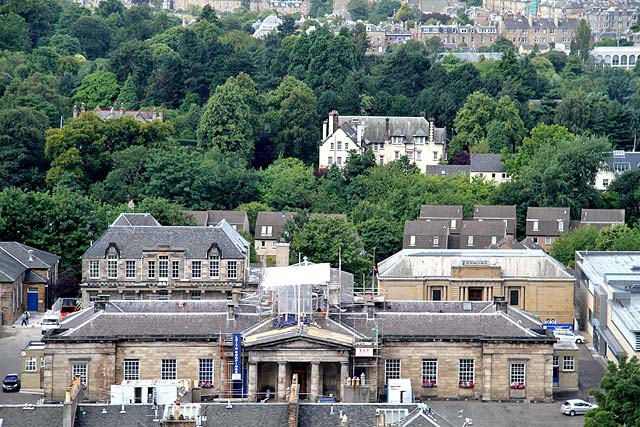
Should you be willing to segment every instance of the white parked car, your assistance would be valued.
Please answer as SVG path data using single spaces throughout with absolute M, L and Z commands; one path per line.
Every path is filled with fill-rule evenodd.
M 553 333 L 556 338 L 560 341 L 572 341 L 578 344 L 586 342 L 584 336 L 575 334 L 571 331 L 567 329 L 556 329 Z
M 598 408 L 598 405 L 594 403 L 590 403 L 580 399 L 572 399 L 564 402 L 561 406 L 561 412 L 566 415 L 574 416 L 577 414 L 584 414 L 591 409 Z

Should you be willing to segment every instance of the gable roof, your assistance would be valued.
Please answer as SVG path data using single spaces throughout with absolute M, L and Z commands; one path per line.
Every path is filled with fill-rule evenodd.
M 196 225 L 201 226 L 212 226 L 218 224 L 223 219 L 232 226 L 236 226 L 236 229 L 244 228 L 244 226 L 248 224 L 248 217 L 246 211 L 224 210 L 207 210 L 205 211 L 184 211 L 184 213 L 190 215 L 195 221 Z
M 437 176 L 449 176 L 468 175 L 470 166 L 468 165 L 427 165 L 424 172 L 428 175 Z
M 615 150 L 607 160 L 605 160 L 606 165 L 614 172 L 619 171 L 623 171 L 630 170 L 632 171 L 640 169 L 640 152 L 627 152 L 620 150 Z
M 419 217 L 422 219 L 462 219 L 463 215 L 463 205 L 421 205 Z
M 23 273 L 28 273 L 30 269 L 51 269 L 60 259 L 60 257 L 44 251 L 16 242 L 0 242 L 0 282 L 15 282 Z M 34 276 L 29 276 L 33 283 L 40 280 Z
M 506 172 L 502 163 L 502 158 L 501 154 L 471 154 L 470 161 L 470 172 Z
M 625 209 L 581 209 L 581 224 L 586 225 L 600 225 L 623 224 L 625 220 Z
M 143 226 L 111 227 L 83 254 L 82 258 L 88 259 L 104 258 L 106 251 L 113 242 L 119 251 L 122 258 L 140 259 L 147 248 L 155 248 L 161 246 L 167 246 L 174 250 L 179 249 L 184 251 L 186 258 L 199 259 L 207 259 L 207 252 L 213 244 L 217 245 L 220 250 L 222 259 L 243 259 L 247 254 L 249 243 L 238 233 L 229 226 L 224 220 L 215 227 L 181 226 Z
M 516 205 L 476 205 L 474 208 L 474 218 L 479 219 L 479 218 L 486 219 L 498 219 L 507 220 L 507 234 L 512 235 L 516 235 L 516 224 L 517 218 Z
M 258 212 L 255 228 L 255 239 L 272 240 L 278 240 L 282 235 L 285 225 L 291 220 L 292 220 L 295 214 L 291 212 Z M 270 235 L 268 233 L 262 234 L 262 227 L 272 226 L 272 231 Z
M 429 135 L 429 130 L 430 124 L 425 117 L 371 116 L 338 116 L 338 128 L 343 129 L 347 133 L 351 132 L 355 135 L 356 131 L 354 121 L 365 127 L 364 128 L 363 138 L 369 143 L 378 143 L 385 142 L 386 138 L 387 119 L 389 124 L 389 137 L 398 136 L 404 136 L 406 143 L 412 143 L 414 136 L 424 137 Z M 444 143 L 446 132 L 444 128 L 434 128 L 434 137 L 435 143 L 442 144 Z M 351 125 L 347 128 L 342 127 L 346 123 Z M 344 129 L 352 129 L 350 131 Z
M 506 224 L 504 220 L 490 220 L 465 220 L 462 222 L 461 235 L 474 235 L 478 236 L 482 235 L 491 236 L 497 236 L 501 237 L 506 236 Z
M 558 208 L 554 207 L 528 207 L 526 221 L 526 232 L 527 236 L 558 236 L 564 231 L 568 231 L 570 223 L 570 209 L 567 207 L 562 207 Z M 538 230 L 534 230 L 533 224 L 537 222 L 538 224 Z M 560 230 L 559 222 L 563 224 L 563 230 Z
M 112 226 L 160 226 L 161 224 L 149 213 L 121 213 L 111 225 Z
M 432 221 L 405 221 L 404 232 L 405 236 L 409 235 L 420 236 L 447 235 L 449 230 L 448 221 L 446 220 L 436 220 Z

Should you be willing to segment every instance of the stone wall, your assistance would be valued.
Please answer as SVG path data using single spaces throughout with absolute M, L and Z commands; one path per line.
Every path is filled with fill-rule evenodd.
M 434 398 L 473 398 L 487 400 L 503 400 L 525 398 L 535 400 L 552 399 L 552 362 L 553 348 L 551 344 L 505 344 L 440 342 L 406 343 L 385 344 L 382 350 L 378 374 L 378 389 L 382 391 L 385 387 L 385 359 L 401 359 L 401 378 L 411 379 L 415 398 L 420 398 L 424 394 Z M 467 389 L 459 387 L 459 359 L 475 359 L 474 389 Z M 422 359 L 434 359 L 438 361 L 437 388 L 422 389 Z M 526 363 L 526 389 L 516 391 L 511 389 L 510 374 L 510 363 Z

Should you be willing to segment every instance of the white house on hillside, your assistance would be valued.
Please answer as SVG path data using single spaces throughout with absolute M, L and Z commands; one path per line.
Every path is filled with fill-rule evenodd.
M 385 164 L 405 156 L 420 169 L 422 173 L 426 173 L 428 165 L 437 165 L 442 160 L 446 160 L 446 133 L 444 128 L 436 128 L 433 120 L 427 121 L 425 117 L 340 116 L 337 111 L 333 110 L 323 124 L 321 144 L 319 148 L 319 168 L 325 168 L 335 165 L 342 167 L 346 164 L 350 151 L 355 150 L 360 153 L 372 148 L 377 164 Z
M 595 179 L 594 187 L 599 190 L 607 190 L 609 186 L 618 176 L 627 171 L 634 171 L 640 169 L 640 152 L 626 152 L 622 150 L 614 150 L 611 156 L 606 160 L 597 173 Z

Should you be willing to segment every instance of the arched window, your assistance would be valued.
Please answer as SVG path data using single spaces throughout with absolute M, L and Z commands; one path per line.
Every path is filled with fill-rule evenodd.
M 626 55 L 622 55 L 621 58 L 621 65 L 626 66 L 627 64 L 627 57 Z
M 619 58 L 619 56 L 617 55 L 613 55 L 612 62 L 612 66 L 616 66 L 620 65 Z
M 212 245 L 208 252 L 209 266 L 209 270 L 210 278 L 215 279 L 220 278 L 220 263 L 221 253 L 217 245 Z
M 630 55 L 629 58 L 629 65 L 635 65 L 636 61 L 636 59 L 635 55 Z

